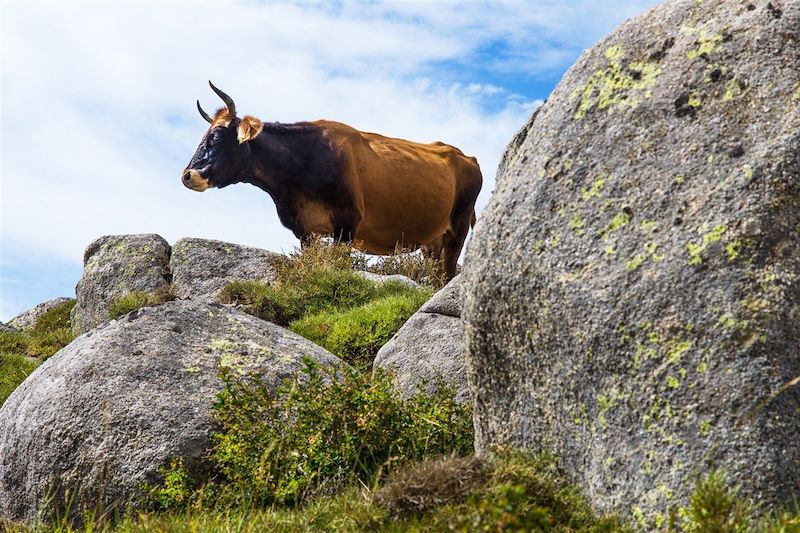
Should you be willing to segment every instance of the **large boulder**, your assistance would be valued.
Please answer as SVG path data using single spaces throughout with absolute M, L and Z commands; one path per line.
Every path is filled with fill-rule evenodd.
M 76 287 L 77 303 L 72 311 L 71 317 L 73 328 L 80 333 L 85 332 L 109 320 L 109 305 L 116 299 L 130 292 L 153 292 L 167 289 L 169 285 L 169 263 L 170 245 L 161 237 L 154 234 L 139 234 L 135 235 L 125 235 L 103 236 L 92 242 L 84 252 L 84 272 Z
M 433 393 L 441 382 L 455 387 L 455 400 L 461 403 L 470 401 L 470 392 L 467 380 L 466 359 L 464 340 L 464 325 L 460 317 L 461 276 L 457 276 L 423 305 L 379 351 L 373 363 L 373 370 L 383 369 L 392 372 L 395 386 L 403 398 L 409 398 L 419 392 L 421 385 L 426 393 Z
M 627 22 L 580 57 L 532 120 L 509 145 L 499 169 L 497 189 L 477 225 L 465 259 L 465 312 L 470 379 L 475 398 L 476 445 L 481 452 L 501 443 L 551 452 L 600 508 L 628 511 L 649 529 L 663 521 L 666 509 L 684 505 L 697 475 L 716 467 L 747 495 L 769 507 L 800 497 L 800 387 L 790 385 L 800 373 L 800 80 L 797 62 L 800 39 L 800 3 L 674 0 Z
M 18 331 L 18 330 L 12 326 L 8 325 L 4 323 L 0 322 L 0 332 L 13 333 L 19 332 Z
M 212 405 L 223 384 L 217 374 L 222 366 L 240 373 L 256 371 L 271 388 L 301 370 L 304 357 L 310 357 L 323 366 L 341 365 L 340 360 L 312 343 L 287 330 L 226 306 L 184 301 L 138 310 L 83 335 L 45 362 L 16 389 L 0 409 L 0 517 L 33 524 L 48 495 L 58 499 L 70 494 L 70 512 L 78 515 L 83 507 L 111 508 L 128 502 L 137 503 L 141 484 L 159 482 L 159 469 L 180 456 L 198 472 L 208 466 L 209 433 L 213 430 Z
M 73 298 L 59 297 L 39 304 L 33 308 L 18 315 L 9 321 L 8 325 L 18 330 L 26 330 L 34 327 L 39 317 L 48 311 L 59 305 L 75 300 Z
M 274 262 L 284 256 L 257 248 L 213 240 L 194 238 L 179 239 L 173 246 L 170 261 L 170 269 L 172 276 L 172 289 L 176 297 L 212 302 L 217 302 L 222 289 L 230 282 L 244 280 L 271 283 L 275 278 Z

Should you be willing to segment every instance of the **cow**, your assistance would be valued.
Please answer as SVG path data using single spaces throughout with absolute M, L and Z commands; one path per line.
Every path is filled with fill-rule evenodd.
M 464 155 L 458 148 L 439 142 L 423 144 L 361 131 L 342 123 L 325 120 L 287 124 L 264 122 L 252 116 L 237 117 L 233 99 L 209 81 L 210 88 L 226 103 L 211 117 L 197 104 L 198 112 L 210 125 L 189 164 L 182 173 L 182 182 L 187 188 L 200 192 L 213 187 L 219 188 L 242 182 L 254 185 L 269 194 L 275 203 L 280 222 L 293 232 L 303 246 L 315 235 L 328 235 L 370 254 L 389 255 L 399 249 L 422 249 L 423 253 L 439 260 L 447 280 L 455 276 L 459 256 L 469 229 L 475 222 L 474 206 L 482 185 L 482 175 L 476 158 Z

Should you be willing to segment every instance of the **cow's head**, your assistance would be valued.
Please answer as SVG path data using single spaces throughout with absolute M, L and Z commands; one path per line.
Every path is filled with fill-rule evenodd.
M 240 119 L 236 117 L 235 105 L 232 99 L 209 81 L 211 88 L 226 104 L 226 108 L 220 108 L 212 118 L 202 109 L 198 100 L 197 108 L 203 118 L 211 124 L 182 176 L 183 185 L 200 193 L 210 187 L 224 187 L 238 181 L 238 176 L 247 169 L 251 151 L 248 142 L 258 136 L 263 128 L 263 123 L 254 117 L 246 116 Z

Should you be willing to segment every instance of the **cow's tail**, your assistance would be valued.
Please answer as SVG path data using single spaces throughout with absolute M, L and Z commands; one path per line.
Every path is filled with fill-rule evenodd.
M 476 215 L 474 210 L 473 210 L 470 223 L 470 227 L 473 229 L 476 223 Z

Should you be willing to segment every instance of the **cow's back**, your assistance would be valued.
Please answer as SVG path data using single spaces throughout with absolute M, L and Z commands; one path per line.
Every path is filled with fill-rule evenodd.
M 363 213 L 363 220 L 356 232 L 356 240 L 364 241 L 372 253 L 391 253 L 398 243 L 411 247 L 427 243 L 439 236 L 448 228 L 451 215 L 462 191 L 477 179 L 477 188 L 480 189 L 480 172 L 475 159 L 464 155 L 459 149 L 440 142 L 425 144 L 360 131 L 344 124 L 328 121 L 319 121 L 315 123 L 323 129 L 343 165 L 343 177 L 352 188 L 354 199 Z

